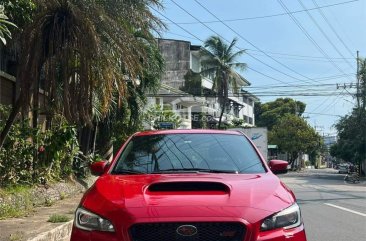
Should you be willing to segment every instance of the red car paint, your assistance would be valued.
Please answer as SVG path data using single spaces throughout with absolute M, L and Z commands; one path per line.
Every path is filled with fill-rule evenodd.
M 297 227 L 289 229 L 279 228 L 267 231 L 261 231 L 261 225 L 264 219 L 291 206 L 296 201 L 292 191 L 281 182 L 270 170 L 268 166 L 260 155 L 261 160 L 267 169 L 267 173 L 255 174 L 200 173 L 158 174 L 130 175 L 111 175 L 110 173 L 119 156 L 132 136 L 122 147 L 105 172 L 85 194 L 81 201 L 80 205 L 85 209 L 111 221 L 116 232 L 86 231 L 73 227 L 71 241 L 132 241 L 129 230 L 132 225 L 140 223 L 199 222 L 239 222 L 246 226 L 246 231 L 242 241 L 263 241 L 267 240 L 276 241 L 288 240 L 299 241 L 307 241 L 303 224 Z M 155 184 L 176 183 L 218 183 L 224 187 L 222 190 L 192 191 L 187 192 L 177 191 L 152 191 L 151 187 Z M 134 136 L 144 136 L 160 134 L 177 134 L 186 133 L 197 134 L 201 133 L 214 134 L 243 135 L 241 133 L 230 131 L 200 130 L 169 130 L 167 131 L 151 131 L 134 134 Z

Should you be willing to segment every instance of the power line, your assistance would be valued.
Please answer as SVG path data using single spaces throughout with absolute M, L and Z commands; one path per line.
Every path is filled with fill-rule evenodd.
M 261 97 L 286 97 L 290 96 L 307 97 L 323 97 L 325 96 L 334 97 L 334 92 L 324 93 L 318 93 L 314 92 L 314 93 L 309 92 L 293 93 L 283 93 L 279 92 L 273 93 L 274 92 L 262 93 L 251 92 L 248 94 L 256 95 L 254 96 Z M 187 93 L 175 94 L 170 93 L 166 94 L 160 93 L 162 94 L 147 94 L 147 97 L 193 97 L 191 96 L 200 97 L 217 97 L 217 94 L 191 94 Z M 230 95 L 229 93 L 229 98 L 232 97 L 238 97 L 238 94 L 234 94 Z M 342 92 L 341 96 L 345 96 L 349 94 L 343 94 Z M 240 94 L 245 96 L 246 93 L 242 93 Z
M 280 16 L 288 15 L 290 13 L 278 13 L 280 14 L 276 14 L 260 16 L 242 18 L 231 19 L 221 20 L 225 22 L 231 22 L 242 21 L 258 19 L 269 18 Z M 360 0 L 352 0 L 350 1 L 340 2 L 338 3 L 326 5 L 319 6 L 312 8 L 307 9 L 305 10 L 301 10 L 289 12 L 292 14 L 305 12 L 303 11 L 311 11 L 319 9 L 331 7 L 340 5 L 349 4 L 354 2 L 358 2 Z M 201 22 L 199 21 L 195 21 L 193 22 L 181 22 L 176 24 L 180 24 L 183 25 L 196 24 L 201 24 Z M 221 22 L 221 21 L 215 20 L 211 21 L 202 21 L 202 22 L 207 24 L 212 23 L 217 23 Z
M 248 86 L 244 88 L 254 89 L 259 88 L 257 89 L 262 89 L 271 88 L 269 89 L 278 88 L 292 88 L 295 86 L 285 85 L 275 85 L 267 86 L 269 85 L 266 85 L 262 86 Z M 295 87 L 313 87 L 332 86 L 336 86 L 336 84 L 332 83 L 328 84 L 320 84 L 302 85 L 298 85 Z M 347 85 L 353 85 L 357 83 L 355 83 L 343 83 Z
M 219 36 L 224 40 L 230 44 L 230 41 L 225 38 L 220 34 L 206 24 L 202 22 L 196 17 L 173 0 L 170 1 L 174 3 L 174 4 L 189 15 L 193 18 L 200 22 L 201 24 L 214 33 Z M 302 80 L 298 78 L 290 75 L 282 71 L 277 69 L 261 60 L 251 54 L 248 53 L 246 54 L 259 62 L 275 71 L 280 73 L 286 76 L 297 80 Z M 284 81 L 278 80 L 276 80 L 282 83 L 286 83 Z M 268 76 L 264 74 L 262 72 L 261 75 Z M 243 49 L 236 47 L 240 50 L 244 50 Z M 251 43 L 250 43 L 252 46 L 256 47 Z M 257 72 L 259 71 L 254 71 Z
M 308 112 L 304 112 L 302 113 L 313 115 L 319 115 L 330 116 L 339 117 L 343 117 L 340 115 L 328 114 L 320 113 Z
M 247 53 L 249 56 L 253 58 L 259 62 L 276 71 L 291 78 L 296 79 L 300 81 L 305 81 L 290 75 L 284 72 L 273 67 L 259 59 L 252 55 L 248 53 Z M 185 9 L 175 2 L 176 1 L 171 0 L 172 2 L 193 18 L 199 21 L 201 21 Z M 277 81 L 283 83 L 287 83 L 283 81 L 267 75 L 261 72 L 248 67 L 250 69 L 262 75 Z M 202 25 L 203 25 L 214 33 L 221 37 L 227 42 L 230 43 L 230 41 L 229 41 L 223 37 L 218 33 L 214 30 L 205 24 L 203 22 Z M 176 23 L 169 19 L 159 12 L 158 13 L 166 18 L 173 23 L 178 26 L 186 32 L 188 32 L 187 30 L 180 26 Z M 205 42 L 198 38 L 197 39 L 204 43 Z M 243 50 L 241 49 L 237 47 L 239 50 Z M 191 33 L 188 34 L 192 35 Z
M 341 53 L 337 47 L 329 37 L 324 31 L 314 18 L 309 11 L 306 11 L 306 13 L 318 29 L 327 40 L 332 46 L 335 50 L 342 58 L 344 60 L 345 60 L 350 67 L 353 68 L 353 67 L 349 61 L 345 59 L 344 55 Z M 307 9 L 302 1 L 303 0 L 297 0 L 301 6 L 305 9 Z
M 318 10 L 324 20 L 332 31 L 336 36 L 338 39 L 348 51 L 349 54 L 354 57 L 354 54 L 350 49 L 345 43 L 339 35 L 328 19 L 324 13 L 321 8 L 318 8 Z M 318 7 L 320 7 L 319 6 L 316 1 L 317 0 L 312 0 L 315 6 Z
M 163 17 L 181 29 L 185 32 L 192 36 L 197 40 L 198 40 L 203 43 L 204 43 L 204 41 L 184 28 L 179 25 L 156 9 L 153 7 L 150 8 L 152 9 L 161 16 Z M 248 66 L 246 67 L 249 69 L 250 69 L 255 72 L 261 75 L 279 82 L 285 84 L 287 84 L 287 82 L 285 82 L 271 76 L 265 74 Z
M 281 55 L 279 56 L 275 56 L 275 58 L 279 58 L 295 60 L 312 61 L 320 61 L 329 62 L 326 58 L 319 56 L 300 55 L 298 54 L 280 53 L 268 51 L 264 51 L 268 54 L 271 55 Z M 197 40 L 197 39 L 181 34 L 176 33 L 169 31 L 166 33 L 184 38 L 195 40 Z M 356 58 L 347 58 L 331 57 L 329 57 L 335 61 L 342 61 L 342 62 L 346 60 L 353 60 Z M 259 52 L 261 52 L 255 49 L 244 49 L 247 51 Z M 261 56 L 265 56 L 267 55 L 255 54 L 254 55 Z
M 152 8 L 153 10 L 166 19 L 181 29 L 185 32 L 192 36 L 196 39 L 203 43 L 204 43 L 204 41 L 184 28 L 180 26 L 172 20 L 167 17 L 163 14 L 157 10 L 153 8 Z M 253 71 L 257 72 L 257 73 L 269 78 L 270 78 L 284 84 L 289 84 L 289 83 L 282 81 L 271 76 L 265 74 L 252 68 L 248 67 L 248 69 L 250 69 Z M 311 94 L 304 95 L 299 94 L 294 96 L 306 96 L 304 97 L 311 96 L 325 96 L 327 95 Z M 267 94 L 262 96 L 271 96 Z M 286 96 L 284 95 L 276 95 L 279 96 Z M 176 95 L 174 95 L 174 97 L 179 97 Z M 191 96 L 189 95 L 182 95 L 185 96 Z
M 298 27 L 304 34 L 313 45 L 325 56 L 334 67 L 342 73 L 344 74 L 343 70 L 339 68 L 340 67 L 336 64 L 334 62 L 329 56 L 318 44 L 311 36 L 302 25 L 290 12 L 286 5 L 284 4 L 282 0 L 277 0 L 278 2 L 285 11 L 289 13 L 289 15 L 288 15 L 291 19 Z
M 296 54 L 286 53 L 281 53 L 277 52 L 267 51 L 261 50 L 263 51 L 270 55 L 280 55 L 278 56 L 274 56 L 277 58 L 284 58 L 288 57 L 290 59 L 295 59 L 296 61 L 297 57 L 300 61 L 303 57 L 304 61 L 306 59 L 312 60 L 310 61 L 319 60 L 319 61 L 322 60 L 329 62 L 327 58 L 320 56 L 313 56 Z M 194 40 L 198 40 L 195 38 L 194 38 L 184 35 L 169 31 L 167 33 L 181 37 Z M 343 61 L 343 58 L 335 57 L 329 57 L 332 59 L 336 61 Z M 261 51 L 254 49 L 246 48 L 245 51 L 261 52 Z M 344 58 L 347 60 L 354 60 L 357 58 Z M 264 55 L 254 54 L 254 53 L 252 54 L 260 56 L 266 56 Z M 283 57 L 278 57 L 280 56 L 285 56 Z
M 331 94 L 333 95 L 331 95 L 327 98 L 319 105 L 314 109 L 311 111 L 314 112 L 322 106 L 333 96 L 334 96 L 334 93 L 335 95 L 337 91 L 335 91 Z
M 334 106 L 339 102 L 340 98 L 340 97 L 342 94 L 344 90 L 342 90 L 336 97 L 334 101 L 330 103 L 327 107 L 323 108 L 323 110 L 319 112 L 321 112 L 321 113 L 325 112 L 329 109 Z
M 328 62 L 330 61 L 324 58 L 304 58 L 300 57 L 286 56 L 274 56 L 270 54 L 272 57 L 282 59 L 287 59 L 292 60 L 299 61 L 322 62 Z M 330 58 L 335 62 L 343 63 L 344 62 L 348 62 L 350 58 Z M 260 53 L 256 53 L 253 55 L 260 56 L 265 56 L 267 55 L 258 54 Z
M 276 55 L 288 56 L 293 57 L 298 57 L 314 59 L 327 59 L 329 58 L 318 56 L 314 56 L 304 55 L 296 54 L 282 53 L 267 51 L 265 51 L 269 54 Z M 330 57 L 331 59 L 335 59 L 335 60 L 339 59 L 343 59 L 344 58 Z M 249 51 L 253 51 L 260 52 L 254 49 L 246 49 Z M 351 60 L 355 60 L 355 58 L 345 58 Z
M 193 0 L 198 4 L 215 18 L 228 28 L 234 33 L 240 37 L 240 38 L 253 47 L 257 50 L 264 54 L 271 59 L 282 66 L 294 73 L 307 79 L 307 80 L 311 80 L 309 77 L 305 76 L 291 68 L 272 57 L 255 45 L 252 42 L 245 38 L 239 33 L 227 24 L 224 22 L 197 0 Z M 301 79 L 297 78 L 296 78 L 285 73 L 284 74 L 281 70 L 281 73 L 286 75 L 286 76 L 299 80 Z M 253 58 L 258 59 L 248 53 L 247 54 Z M 306 82 L 308 81 L 304 80 L 302 81 Z M 174 2 L 174 0 L 170 0 L 173 2 Z M 199 21 L 196 17 L 195 19 L 196 19 Z

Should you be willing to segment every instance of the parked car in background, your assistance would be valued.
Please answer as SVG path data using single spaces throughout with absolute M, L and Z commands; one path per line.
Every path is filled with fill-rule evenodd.
M 167 130 L 137 133 L 128 139 L 111 163 L 103 162 L 94 163 L 91 167 L 92 173 L 100 176 L 93 186 L 84 195 L 76 212 L 71 241 L 186 241 L 271 241 L 280 240 L 307 241 L 300 210 L 292 191 L 282 183 L 274 173 L 286 172 L 288 163 L 280 160 L 272 160 L 267 164 L 253 144 L 243 133 L 233 131 L 197 130 Z
M 340 164 L 342 165 L 339 165 L 339 168 L 338 171 L 339 169 L 338 173 L 343 174 L 347 174 L 349 171 L 349 166 L 344 164 Z

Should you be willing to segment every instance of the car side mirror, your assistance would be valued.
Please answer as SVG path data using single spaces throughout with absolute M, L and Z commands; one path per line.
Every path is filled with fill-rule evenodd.
M 91 173 L 91 174 L 95 176 L 99 176 L 103 175 L 106 171 L 108 169 L 109 165 L 107 161 L 101 161 L 93 163 L 92 163 L 90 167 Z
M 275 174 L 280 174 L 287 173 L 287 169 L 288 163 L 287 161 L 279 160 L 270 160 L 268 164 L 270 168 L 271 171 Z

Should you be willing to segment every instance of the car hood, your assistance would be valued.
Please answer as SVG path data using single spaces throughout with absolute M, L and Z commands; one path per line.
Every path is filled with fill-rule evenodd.
M 144 217 L 167 217 L 172 216 L 176 217 L 199 216 L 224 216 L 241 217 L 254 222 L 291 205 L 295 200 L 291 191 L 272 173 L 258 174 L 230 174 L 190 173 L 188 174 L 119 175 L 105 175 L 99 178 L 84 196 L 81 204 L 86 208 L 103 216 L 109 216 L 110 212 L 119 211 L 128 212 L 129 216 Z

